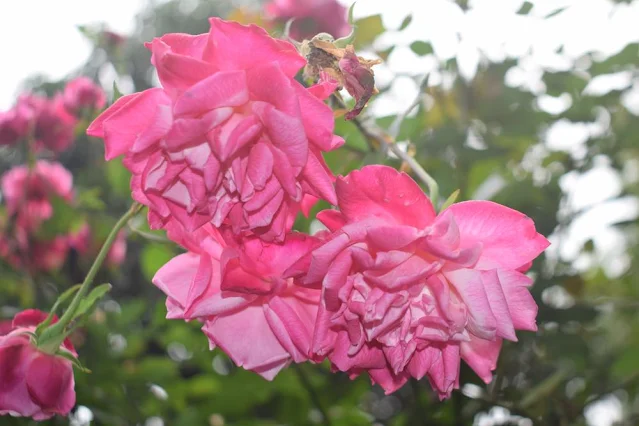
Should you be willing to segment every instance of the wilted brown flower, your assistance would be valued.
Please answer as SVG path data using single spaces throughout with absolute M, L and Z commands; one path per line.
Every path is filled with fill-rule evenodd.
M 338 46 L 331 37 L 326 34 L 319 34 L 311 40 L 303 43 L 300 51 L 306 56 L 307 62 L 305 73 L 308 78 L 319 79 L 328 79 L 335 80 L 341 88 L 345 88 L 356 100 L 354 108 L 346 114 L 345 119 L 350 120 L 359 115 L 371 97 L 379 92 L 375 86 L 374 74 L 372 67 L 382 62 L 380 59 L 370 60 L 357 56 L 352 45 L 347 45 L 343 48 Z

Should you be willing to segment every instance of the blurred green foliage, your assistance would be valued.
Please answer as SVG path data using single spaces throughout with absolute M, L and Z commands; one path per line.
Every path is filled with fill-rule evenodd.
M 73 336 L 82 362 L 93 373 L 76 375 L 79 406 L 90 408 L 94 425 L 260 426 L 275 425 L 468 425 L 497 405 L 537 425 L 585 425 L 584 407 L 613 394 L 623 406 L 623 426 L 639 423 L 639 225 L 636 219 L 613 225 L 627 238 L 628 267 L 615 276 L 606 273 L 599 261 L 584 269 L 557 255 L 538 258 L 531 272 L 536 279 L 532 292 L 539 305 L 538 333 L 518 332 L 519 342 L 505 344 L 493 382 L 485 386 L 467 366 L 462 366 L 460 381 L 465 390 L 440 403 L 425 382 L 413 382 L 389 397 L 362 378 L 351 381 L 343 374 L 331 374 L 329 366 L 307 364 L 285 370 L 272 383 L 234 366 L 218 349 L 211 352 L 198 324 L 166 320 L 163 294 L 149 283 L 156 270 L 179 251 L 176 246 L 146 239 L 149 233 L 161 240 L 162 232 L 151 232 L 144 223 L 133 224 L 139 232 L 130 232 L 127 260 L 120 268 L 101 271 L 97 281 L 113 283 L 113 289 L 81 331 Z M 552 235 L 558 253 L 571 226 L 596 205 L 582 210 L 571 209 L 560 183 L 567 174 L 585 175 L 604 159 L 619 176 L 626 176 L 619 198 L 639 196 L 639 119 L 621 103 L 625 90 L 614 90 L 596 97 L 583 93 L 590 79 L 622 70 L 631 70 L 637 83 L 639 45 L 634 43 L 605 60 L 589 53 L 585 58 L 590 65 L 582 72 L 544 70 L 545 93 L 552 96 L 571 95 L 571 107 L 556 115 L 539 109 L 535 93 L 504 84 L 508 71 L 518 66 L 518 59 L 482 64 L 470 82 L 460 77 L 456 60 L 439 61 L 439 71 L 449 76 L 452 84 L 428 86 L 416 114 L 403 121 L 398 141 L 409 141 L 417 159 L 439 183 L 443 200 L 459 189 L 459 200 L 473 199 L 479 194 L 529 215 L 543 235 Z M 104 163 L 101 142 L 79 134 L 73 149 L 63 154 L 60 160 L 73 172 L 78 196 L 76 209 L 54 202 L 56 214 L 43 230 L 53 233 L 71 229 L 85 216 L 101 240 L 130 203 L 129 174 L 119 160 Z M 149 54 L 141 43 L 168 32 L 205 33 L 209 16 L 229 14 L 232 8 L 224 2 L 182 2 L 176 0 L 151 4 L 139 17 L 136 32 L 117 53 L 99 46 L 79 73 L 96 78 L 105 67 L 114 66 L 121 80 L 141 91 L 154 83 Z M 8 317 L 21 308 L 37 306 L 46 310 L 59 293 L 82 279 L 89 266 L 73 255 L 62 272 L 54 275 L 25 277 L 4 265 L 0 271 L 0 315 Z M 373 149 L 355 124 L 337 117 L 335 131 L 346 138 L 346 148 L 325 156 L 335 174 L 344 174 L 367 163 L 383 163 L 402 168 L 400 161 Z M 604 131 L 589 135 L 582 156 L 548 148 L 544 142 L 544 132 L 560 119 L 572 123 L 594 123 L 602 113 L 608 119 Z M 358 46 L 375 51 L 375 39 L 385 31 L 380 15 L 358 20 Z M 408 46 L 416 55 L 434 57 L 430 40 L 415 40 Z M 24 161 L 19 152 L 0 154 L 1 170 Z M 308 232 L 315 212 L 327 206 L 318 205 L 310 218 L 299 218 L 295 227 Z M 61 86 L 60 82 L 47 83 L 34 79 L 31 86 L 51 92 Z M 579 249 L 580 255 L 593 256 L 597 246 L 586 240 Z M 28 420 L 3 417 L 1 425 L 29 425 Z M 395 116 L 377 118 L 376 124 L 387 130 Z M 392 60 L 392 48 L 377 49 L 378 56 Z M 532 2 L 524 2 L 518 14 L 529 14 Z M 57 418 L 47 424 L 68 425 L 70 420 Z M 412 23 L 408 16 L 397 31 L 402 31 Z M 498 424 L 522 424 L 514 417 Z M 423 76 L 415 69 L 415 83 Z

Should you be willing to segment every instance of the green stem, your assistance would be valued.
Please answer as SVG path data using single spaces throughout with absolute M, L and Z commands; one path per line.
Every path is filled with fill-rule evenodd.
M 312 402 L 315 406 L 322 416 L 322 423 L 326 426 L 330 426 L 332 424 L 327 411 L 322 404 L 319 396 L 305 373 L 302 369 L 300 365 L 293 363 L 292 366 L 304 388 L 306 389 L 310 398 Z
M 134 203 L 131 207 L 118 221 L 111 231 L 93 263 L 82 284 L 68 308 L 58 322 L 50 328 L 44 333 L 53 336 L 62 335 L 66 327 L 73 319 L 76 311 L 81 303 L 83 298 L 87 293 L 92 283 L 114 242 L 120 230 L 127 225 L 128 221 L 138 213 L 142 207 L 139 203 Z

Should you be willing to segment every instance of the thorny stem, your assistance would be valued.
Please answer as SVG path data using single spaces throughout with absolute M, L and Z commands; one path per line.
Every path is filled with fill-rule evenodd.
M 331 426 L 331 422 L 328 413 L 321 403 L 320 399 L 318 394 L 310 382 L 310 381 L 306 374 L 299 365 L 293 363 L 292 366 L 293 369 L 296 373 L 301 383 L 308 393 L 311 400 L 319 412 L 321 413 L 324 426 Z
M 111 231 L 102 247 L 74 298 L 68 308 L 58 322 L 44 333 L 51 336 L 62 335 L 66 326 L 71 322 L 80 304 L 87 293 L 92 283 L 114 242 L 119 232 L 128 222 L 131 218 L 138 214 L 143 206 L 135 202 L 131 207 L 118 221 Z

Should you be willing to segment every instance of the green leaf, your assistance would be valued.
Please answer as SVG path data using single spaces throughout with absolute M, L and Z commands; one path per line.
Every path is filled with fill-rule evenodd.
M 348 10 L 348 22 L 350 25 L 354 25 L 354 17 L 353 19 L 354 12 L 354 8 L 357 2 L 356 1 L 352 3 Z
M 113 98 L 112 102 L 115 103 L 119 98 L 123 96 L 123 94 L 122 94 L 117 86 L 116 82 L 114 79 L 113 86 Z
M 72 362 L 73 366 L 74 366 L 79 370 L 85 373 L 91 373 L 91 370 L 90 370 L 82 365 L 78 358 L 77 358 L 70 352 L 64 349 L 60 349 L 57 353 L 56 351 L 56 356 L 59 356 L 68 360 Z
M 356 30 L 356 46 L 359 48 L 370 45 L 377 37 L 385 31 L 381 17 L 381 15 L 377 14 L 360 19 L 355 22 Z
M 123 197 L 130 197 L 131 190 L 130 189 L 130 184 L 131 174 L 124 166 L 121 159 L 115 159 L 106 163 L 106 174 L 107 180 L 114 193 Z
M 454 203 L 457 199 L 460 193 L 460 189 L 457 189 L 448 197 L 444 203 L 441 208 L 441 212 L 447 208 Z
M 433 48 L 431 44 L 431 43 L 423 41 L 417 41 L 411 43 L 410 47 L 412 51 L 416 54 L 420 56 L 424 56 L 433 53 Z
M 53 216 L 41 225 L 42 226 L 38 232 L 38 236 L 45 240 L 52 239 L 59 235 L 67 234 L 74 229 L 78 228 L 85 220 L 84 216 L 65 199 L 51 193 L 50 200 L 52 206 Z
M 530 2 L 529 1 L 525 1 L 517 12 L 518 15 L 528 15 L 532 9 L 534 5 Z
M 409 14 L 402 22 L 398 30 L 399 31 L 401 31 L 408 27 L 412 21 L 412 14 Z
M 83 207 L 87 209 L 101 211 L 106 209 L 106 205 L 102 199 L 101 188 L 93 188 L 86 190 L 80 191 L 76 198 L 79 207 Z
M 91 312 L 97 303 L 104 295 L 110 291 L 112 287 L 111 284 L 105 283 L 107 284 L 102 284 L 93 289 L 85 299 L 83 299 L 74 315 L 74 319 Z
M 141 266 L 144 276 L 150 281 L 158 270 L 174 256 L 173 250 L 167 245 L 152 244 L 154 245 L 147 245 L 141 253 Z
M 40 336 L 43 330 L 52 322 L 53 318 L 56 313 L 57 309 L 64 303 L 73 295 L 78 291 L 81 286 L 82 285 L 78 284 L 68 289 L 61 294 L 56 301 L 51 309 L 49 314 L 45 320 L 36 327 L 35 334 L 38 336 Z
M 548 19 L 553 17 L 565 11 L 568 7 L 562 7 L 555 10 L 549 14 L 544 17 L 544 19 Z

